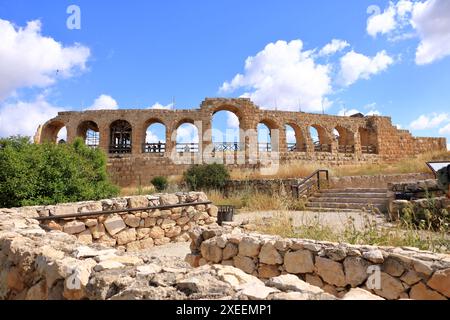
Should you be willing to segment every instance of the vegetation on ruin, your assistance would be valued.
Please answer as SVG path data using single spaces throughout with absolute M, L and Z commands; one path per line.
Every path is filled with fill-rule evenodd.
M 167 189 L 168 185 L 168 180 L 166 177 L 160 176 L 156 176 L 158 177 L 154 177 L 151 181 L 152 185 L 155 187 L 156 191 L 161 192 Z
M 195 165 L 190 167 L 183 175 L 184 181 L 191 190 L 203 190 L 201 191 L 216 189 L 222 189 L 230 177 L 228 170 L 223 164 L 215 164 L 209 164 Z
M 437 151 L 427 153 L 414 157 L 404 159 L 394 163 L 367 164 L 357 165 L 345 165 L 337 167 L 330 167 L 320 164 L 292 163 L 281 166 L 275 175 L 271 176 L 264 176 L 258 171 L 231 171 L 231 179 L 236 180 L 259 179 L 272 179 L 274 178 L 283 179 L 305 177 L 309 175 L 313 172 L 319 169 L 328 168 L 332 177 L 369 175 L 370 176 L 384 174 L 428 173 L 431 172 L 425 163 L 428 161 L 435 161 L 439 160 L 443 161 L 450 160 L 450 151 Z
M 9 207 L 52 204 L 88 200 L 94 200 L 116 196 L 120 190 L 110 182 L 106 169 L 106 155 L 100 150 L 88 148 L 81 139 L 77 139 L 71 144 L 35 144 L 31 143 L 29 137 L 16 136 L 0 139 L 0 207 Z
M 441 232 L 450 232 L 450 215 L 448 211 L 444 208 L 438 206 L 435 199 L 431 197 L 429 197 L 423 201 L 419 203 L 409 203 L 405 209 L 404 207 L 402 211 L 401 220 L 402 224 L 407 226 L 411 225 L 417 227 L 422 230 L 425 230 Z
M 299 226 L 294 226 L 292 218 L 287 212 L 279 212 L 269 219 L 256 221 L 256 225 L 257 231 L 266 234 L 278 235 L 287 238 L 295 238 L 310 239 L 322 241 L 340 242 L 360 245 L 365 244 L 381 246 L 394 246 L 399 247 L 403 246 L 416 247 L 423 250 L 428 250 L 436 252 L 450 252 L 450 237 L 448 232 L 430 232 L 412 224 L 398 224 L 391 226 L 379 226 L 366 215 L 364 219 L 364 229 L 357 229 L 353 219 L 348 219 L 342 231 L 323 224 L 318 217 L 311 223 Z

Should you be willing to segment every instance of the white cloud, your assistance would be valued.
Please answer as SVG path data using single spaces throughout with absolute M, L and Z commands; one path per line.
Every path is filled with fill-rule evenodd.
M 399 130 L 403 129 L 402 128 L 402 125 L 400 124 L 395 124 L 395 127 Z
M 450 123 L 440 129 L 439 132 L 439 134 L 444 135 L 450 135 Z
M 415 3 L 412 15 L 411 22 L 412 26 L 417 30 L 421 40 L 416 52 L 416 64 L 421 65 L 428 64 L 443 58 L 444 57 L 450 55 L 450 1 L 446 0 L 427 0 L 429 1 Z
M 177 142 L 180 143 L 198 143 L 199 141 L 198 131 L 197 127 L 191 124 L 185 123 L 187 124 L 182 124 L 177 130 Z
M 146 133 L 146 143 L 155 143 L 162 142 L 161 139 L 159 139 L 157 135 L 152 132 L 151 130 L 147 130 Z
M 379 52 L 372 58 L 359 53 L 357 53 L 352 50 L 343 56 L 340 61 L 340 72 L 337 80 L 343 85 L 348 86 L 360 79 L 369 79 L 373 75 L 375 75 L 387 69 L 394 61 L 384 50 Z
M 346 41 L 337 39 L 333 39 L 333 40 L 322 48 L 319 53 L 319 56 L 326 56 L 334 54 L 343 50 L 349 46 L 349 43 Z
M 0 111 L 0 136 L 24 135 L 33 137 L 39 125 L 44 123 L 56 116 L 59 111 L 63 111 L 63 108 L 52 105 L 45 100 L 44 96 L 40 96 L 34 101 L 27 102 L 19 101 L 3 105 Z
M 342 108 L 338 113 L 337 115 L 340 116 L 350 116 L 359 113 L 363 114 L 366 116 L 380 116 L 381 114 L 381 112 L 373 109 L 366 113 L 360 111 L 356 109 L 350 109 Z
M 169 105 L 163 105 L 158 102 L 157 102 L 150 107 L 147 109 L 158 109 L 169 110 L 173 109 L 173 103 L 167 104 Z
M 322 111 L 322 101 L 326 108 L 331 103 L 324 97 L 332 91 L 330 74 L 332 68 L 327 64 L 323 65 L 316 63 L 311 51 L 303 51 L 303 43 L 300 39 L 288 42 L 280 40 L 274 43 L 270 43 L 259 53 L 246 59 L 244 74 L 237 74 L 231 81 L 223 83 L 220 93 L 230 93 L 240 89 L 246 89 L 246 92 L 241 96 L 250 98 L 257 104 L 264 108 L 288 110 L 298 110 L 300 104 L 303 111 Z
M 413 121 L 410 125 L 411 129 L 416 130 L 422 130 L 436 128 L 434 127 L 438 126 L 449 119 L 449 118 L 448 114 L 444 113 L 440 113 L 442 114 L 434 114 L 430 116 L 426 115 L 422 115 L 417 119 Z
M 395 29 L 397 25 L 396 18 L 396 10 L 394 5 L 391 2 L 390 5 L 384 12 L 377 14 L 372 15 L 367 22 L 367 32 L 371 37 L 376 37 L 378 33 L 385 34 L 390 32 Z
M 227 115 L 227 126 L 234 129 L 237 128 L 239 128 L 239 118 L 233 113 L 232 112 L 228 112 Z
M 400 0 L 396 5 L 397 13 L 400 18 L 401 18 L 405 17 L 408 13 L 412 12 L 413 8 L 413 2 L 409 0 Z
M 97 98 L 96 98 L 93 104 L 89 107 L 83 110 L 114 110 L 118 109 L 118 104 L 115 99 L 108 95 L 102 94 Z
M 38 20 L 27 23 L 26 27 L 16 27 L 9 21 L 0 19 L 0 101 L 14 93 L 17 89 L 25 87 L 46 87 L 53 84 L 58 77 L 70 77 L 77 71 L 86 69 L 86 62 L 90 54 L 90 49 L 79 44 L 71 46 L 64 46 L 52 38 L 41 35 L 41 24 Z

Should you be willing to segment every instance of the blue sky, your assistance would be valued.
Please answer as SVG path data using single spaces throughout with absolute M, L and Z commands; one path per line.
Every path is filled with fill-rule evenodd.
M 247 96 L 266 108 L 320 112 L 323 103 L 328 114 L 348 114 L 356 111 L 392 116 L 393 123 L 420 136 L 445 136 L 450 139 L 450 6 L 446 0 L 387 1 L 383 0 L 255 1 L 148 1 L 140 0 L 122 1 L 46 0 L 30 1 L 20 0 L 10 1 L 0 0 L 0 84 L 0 136 L 20 133 L 31 135 L 37 125 L 52 116 L 59 110 L 82 110 L 88 108 L 197 108 L 205 97 L 223 96 L 228 97 Z M 81 30 L 71 30 L 66 27 L 67 7 L 73 4 L 81 9 Z M 217 127 L 223 129 L 233 121 L 223 114 L 214 120 Z M 28 116 L 24 125 L 11 125 L 17 120 Z M 32 41 L 24 41 L 20 30 L 27 32 Z M 53 45 L 49 47 L 44 38 L 51 39 Z M 50 63 L 38 54 L 49 57 Z M 33 20 L 37 25 L 26 25 Z

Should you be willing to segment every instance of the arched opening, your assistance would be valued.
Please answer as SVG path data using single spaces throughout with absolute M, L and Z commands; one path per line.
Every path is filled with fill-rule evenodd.
M 64 123 L 62 121 L 56 120 L 55 121 L 51 121 L 50 123 L 45 124 L 42 130 L 41 135 L 41 141 L 43 142 L 60 143 L 65 143 L 67 140 L 67 130 Z
M 181 122 L 179 126 L 177 127 L 176 132 L 176 148 L 177 152 L 182 153 L 194 153 L 199 152 L 199 137 L 198 128 L 191 122 Z
M 267 124 L 263 123 L 259 123 L 257 127 L 258 139 L 258 151 L 261 152 L 271 152 L 272 150 L 272 137 L 271 130 Z
M 115 154 L 124 154 L 131 153 L 132 149 L 132 128 L 131 124 L 127 121 L 123 120 L 117 120 L 110 124 L 110 143 L 109 152 Z
M 355 150 L 354 145 L 355 145 L 353 132 L 341 126 L 337 126 L 333 131 L 335 138 L 338 142 L 338 152 L 341 153 L 354 153 Z
M 84 122 L 80 123 L 77 129 L 77 137 L 81 137 L 85 142 L 86 146 L 93 148 L 98 148 L 99 144 L 99 141 L 100 137 L 98 125 L 93 121 L 82 121 Z
M 306 142 L 302 133 L 301 129 L 297 126 L 293 124 L 286 124 L 285 126 L 286 138 L 287 150 L 290 152 L 302 152 L 306 151 Z
M 146 123 L 145 137 L 145 141 L 143 145 L 143 153 L 154 153 L 161 154 L 165 153 L 166 149 L 166 127 L 161 121 L 157 120 L 151 120 Z
M 213 151 L 221 152 L 226 151 L 238 151 L 242 149 L 240 141 L 240 121 L 238 116 L 233 112 L 226 110 L 222 110 L 215 113 L 212 118 L 212 133 Z
M 309 129 L 310 136 L 314 146 L 314 150 L 317 152 L 331 152 L 331 142 L 325 130 L 325 129 L 320 126 L 316 125 L 312 125 Z
M 376 136 L 375 134 L 371 134 L 371 133 L 368 129 L 360 127 L 359 130 L 360 139 L 361 147 L 361 152 L 367 154 L 376 154 L 378 151 L 376 145 L 377 145 Z

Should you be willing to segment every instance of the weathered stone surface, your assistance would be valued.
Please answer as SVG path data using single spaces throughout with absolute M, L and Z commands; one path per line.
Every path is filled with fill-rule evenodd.
M 306 274 L 305 279 L 306 282 L 314 286 L 321 288 L 325 285 L 324 284 L 322 280 L 319 276 L 310 274 Z
M 255 239 L 251 237 L 244 237 L 239 244 L 239 255 L 244 256 L 250 257 L 254 257 L 258 256 L 259 252 L 260 252 L 261 244 Z
M 146 196 L 133 196 L 128 199 L 128 207 L 131 208 L 144 208 L 149 206 L 149 202 Z
M 284 259 L 284 265 L 287 272 L 296 274 L 303 273 L 310 273 L 314 271 L 314 265 L 313 256 L 311 252 L 307 250 L 300 250 L 296 251 L 291 251 L 286 253 Z
M 92 235 L 93 239 L 100 239 L 104 234 L 105 236 L 105 228 L 103 224 L 98 224 L 95 226 L 90 228 L 90 231 Z
M 87 219 L 85 222 L 86 227 L 93 227 L 97 226 L 98 222 L 97 219 Z
M 169 219 L 164 219 L 160 226 L 161 228 L 166 229 L 172 227 L 174 227 L 176 225 L 176 221 Z
M 398 299 L 401 293 L 402 293 L 406 290 L 405 289 L 402 284 L 397 278 L 393 277 L 388 274 L 384 272 L 380 272 L 381 279 L 380 283 L 381 289 L 375 288 L 373 288 L 374 292 L 378 295 L 387 299 L 392 300 Z
M 163 229 L 157 226 L 156 226 L 152 228 L 149 234 L 151 238 L 156 239 L 162 239 L 164 237 L 165 233 Z
M 437 292 L 433 290 L 432 290 L 423 283 L 419 282 L 412 287 L 409 294 L 410 298 L 416 300 L 447 300 L 444 296 Z
M 266 242 L 261 248 L 259 255 L 259 261 L 262 263 L 270 265 L 282 264 L 283 263 L 283 259 L 279 252 L 277 250 L 274 245 L 274 242 Z
M 132 228 L 133 229 L 127 229 L 120 232 L 116 235 L 116 237 L 118 245 L 124 245 L 131 242 L 136 240 L 136 229 Z
M 296 276 L 291 274 L 287 274 L 271 278 L 267 283 L 267 285 L 272 286 L 280 290 L 285 291 L 290 291 L 307 292 L 316 294 L 319 293 L 323 293 L 323 290 L 320 288 L 303 281 Z
M 122 268 L 125 267 L 122 263 L 114 261 L 108 260 L 101 262 L 94 267 L 94 270 L 98 272 L 99 271 L 114 269 Z
M 110 217 L 103 222 L 104 225 L 109 234 L 113 236 L 120 232 L 121 231 L 126 228 L 126 225 L 120 216 L 113 216 L 111 217 Z
M 139 227 L 141 218 L 134 215 L 127 215 L 124 220 L 125 224 L 130 227 L 132 228 L 136 228 Z
M 449 298 L 450 298 L 450 268 L 446 268 L 448 269 L 440 270 L 436 271 L 431 278 L 427 283 L 428 286 Z
M 276 265 L 267 265 L 263 264 L 258 267 L 258 277 L 266 279 L 280 275 L 280 271 Z
M 360 257 L 355 257 L 351 256 L 353 257 L 348 257 L 344 260 L 343 264 L 344 266 L 346 283 L 351 285 L 353 287 L 359 286 L 366 281 L 369 275 L 367 271 L 369 264 L 366 260 Z
M 160 196 L 160 204 L 163 205 L 171 205 L 178 204 L 179 202 L 179 197 L 174 194 L 164 194 Z
M 232 243 L 227 243 L 227 244 L 223 250 L 223 259 L 226 260 L 230 259 L 237 255 L 238 253 L 238 246 Z
M 341 264 L 335 261 L 328 259 L 320 257 L 316 257 L 316 262 L 317 274 L 325 281 L 330 284 L 335 285 L 339 287 L 342 287 L 346 285 L 346 278 Z
M 144 227 L 147 228 L 148 228 L 156 226 L 156 222 L 157 222 L 156 218 L 148 217 L 144 219 Z
M 395 259 L 389 258 L 384 261 L 382 268 L 383 271 L 391 275 L 392 276 L 399 277 L 404 273 L 405 269 L 402 264 Z
M 241 293 L 241 294 L 248 297 L 251 300 L 263 300 L 267 298 L 271 293 L 279 292 L 279 290 L 261 285 L 253 283 L 245 286 L 244 287 Z
M 381 297 L 373 294 L 366 290 L 359 288 L 353 288 L 343 296 L 342 300 L 385 300 Z
M 240 269 L 249 274 L 251 274 L 255 271 L 256 267 L 255 263 L 252 258 L 244 256 L 238 255 L 233 258 L 234 264 L 235 267 Z
M 63 228 L 63 230 L 65 233 L 72 234 L 76 234 L 84 231 L 86 228 L 84 223 L 80 221 L 72 221 L 67 223 L 66 223 Z
M 364 258 L 376 264 L 379 264 L 384 262 L 384 258 L 382 253 L 380 250 L 376 249 L 368 251 L 367 251 L 362 254 Z
M 222 249 L 217 246 L 213 242 L 209 241 L 206 241 L 202 243 L 201 247 L 201 251 L 202 255 L 206 260 L 211 261 L 215 263 L 219 263 L 222 259 L 223 255 L 222 254 Z
M 165 232 L 165 236 L 171 238 L 175 237 L 181 234 L 182 228 L 178 226 L 173 226 L 175 227 L 168 228 Z
M 417 273 L 415 271 L 411 270 L 407 272 L 400 278 L 403 282 L 404 282 L 410 286 L 420 281 L 421 279 Z

